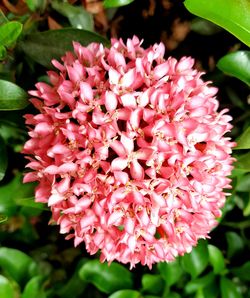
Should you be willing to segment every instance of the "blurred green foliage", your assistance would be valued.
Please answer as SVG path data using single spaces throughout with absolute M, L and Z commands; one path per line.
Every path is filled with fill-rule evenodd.
M 234 155 L 237 160 L 232 175 L 232 188 L 223 211 L 219 226 L 212 231 L 211 240 L 201 240 L 191 253 L 178 258 L 173 263 L 158 263 L 151 271 L 140 266 L 131 271 L 124 265 L 113 263 L 109 266 L 92 257 L 84 257 L 84 252 L 79 248 L 71 248 L 60 236 L 54 226 L 47 227 L 49 213 L 42 204 L 34 203 L 33 198 L 35 184 L 22 184 L 22 175 L 24 164 L 20 152 L 27 137 L 22 116 L 29 111 L 26 92 L 44 73 L 42 66 L 50 67 L 50 58 L 58 58 L 67 50 L 72 49 L 71 40 L 77 40 L 86 45 L 93 41 L 101 42 L 108 46 L 108 40 L 94 32 L 93 16 L 81 6 L 72 4 L 75 1 L 26 0 L 27 8 L 23 14 L 2 13 L 0 32 L 0 59 L 3 63 L 0 66 L 0 158 L 0 213 L 0 298 L 20 297 L 25 298 L 46 298 L 67 297 L 151 298 L 250 298 L 250 262 L 249 258 L 250 242 L 250 151 L 249 109 L 245 99 L 236 94 L 230 85 L 225 88 L 232 105 L 241 109 L 242 114 L 235 122 L 235 134 L 238 144 L 234 151 Z M 210 36 L 221 30 L 220 25 L 234 34 L 249 46 L 250 11 L 241 9 L 244 5 L 248 5 L 247 1 L 208 1 L 204 1 L 186 0 L 185 5 L 192 12 L 213 22 L 198 18 L 194 18 L 191 29 L 205 36 Z M 241 80 L 243 85 L 250 83 L 249 51 L 230 53 L 218 61 L 218 69 Z M 60 29 L 49 31 L 46 16 L 55 15 L 62 20 Z M 129 4 L 132 0 L 104 0 L 105 7 L 116 7 Z

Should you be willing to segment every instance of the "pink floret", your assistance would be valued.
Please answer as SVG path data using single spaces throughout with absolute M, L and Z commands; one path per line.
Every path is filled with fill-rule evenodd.
M 124 43 L 120 40 L 113 39 L 111 48 L 105 48 L 102 44 L 93 43 L 85 47 L 74 41 L 74 53 L 69 52 L 62 58 L 62 62 L 51 61 L 58 71 L 48 71 L 51 85 L 37 82 L 35 91 L 30 91 L 32 104 L 39 110 L 41 114 L 25 116 L 30 138 L 25 144 L 23 152 L 31 162 L 26 166 L 33 170 L 25 174 L 24 182 L 39 181 L 35 193 L 36 201 L 45 203 L 51 208 L 53 221 L 60 225 L 60 232 L 68 234 L 66 238 L 74 238 L 75 246 L 84 241 L 87 251 L 91 254 L 101 251 L 101 261 L 130 263 L 131 268 L 138 263 L 151 267 L 153 263 L 173 260 L 178 256 L 190 251 L 200 238 L 206 238 L 211 229 L 215 227 L 227 194 L 222 190 L 229 187 L 233 159 L 230 155 L 235 144 L 223 135 L 232 128 L 227 110 L 218 111 L 218 101 L 215 97 L 217 90 L 201 79 L 202 74 L 193 68 L 194 60 L 185 56 L 179 61 L 173 58 L 164 59 L 164 44 L 156 44 L 146 50 L 141 47 L 141 42 L 136 36 Z

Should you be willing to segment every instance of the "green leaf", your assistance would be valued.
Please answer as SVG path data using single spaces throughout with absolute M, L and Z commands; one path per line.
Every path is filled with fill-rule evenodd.
M 7 52 L 5 47 L 1 45 L 0 46 L 0 61 L 5 59 L 7 55 Z
M 31 198 L 21 198 L 15 199 L 15 203 L 19 206 L 23 206 L 27 207 L 32 208 L 43 210 L 47 210 L 46 211 L 50 210 L 49 208 L 45 206 L 45 204 L 37 202 L 35 202 L 35 198 L 33 197 L 29 197 Z
M 248 127 L 240 136 L 236 141 L 237 143 L 237 147 L 234 148 L 235 150 L 240 149 L 250 149 L 250 127 Z
M 152 294 L 158 294 L 162 291 L 164 286 L 164 282 L 160 275 L 152 274 L 144 274 L 142 277 L 142 290 L 145 292 Z
M 250 281 L 250 261 L 247 261 L 246 263 L 239 267 L 233 268 L 232 267 L 231 272 L 242 280 L 246 281 Z
M 183 270 L 180 264 L 180 263 L 179 259 L 169 263 L 163 262 L 158 263 L 157 266 L 158 269 L 162 277 L 166 282 L 169 287 L 175 284 L 180 278 L 183 273 Z
M 210 245 L 208 245 L 209 259 L 210 262 L 213 268 L 213 270 L 215 274 L 219 274 L 223 272 L 225 269 L 225 261 L 222 253 L 220 249 L 219 250 L 216 246 Z
M 12 21 L 1 25 L 0 30 L 0 44 L 3 46 L 8 47 L 12 45 L 17 39 L 21 33 L 22 31 L 22 25 L 20 22 L 14 21 Z
M 206 275 L 200 278 L 192 280 L 186 284 L 185 288 L 185 292 L 188 294 L 190 294 L 194 293 L 200 289 L 212 284 L 213 283 L 215 279 L 215 274 L 214 276 L 213 272 L 211 272 Z
M 10 216 L 15 214 L 17 210 L 17 206 L 15 201 L 32 195 L 34 194 L 34 185 L 31 183 L 27 184 L 23 184 L 22 181 L 22 175 L 19 173 L 8 184 L 1 186 L 0 187 L 0 214 L 4 214 L 5 215 Z
M 9 218 L 5 215 L 0 214 L 0 224 L 1 224 L 7 221 L 8 219 Z
M 249 85 L 250 85 L 250 51 L 239 51 L 231 53 L 230 53 L 226 55 L 219 60 L 217 64 L 217 67 L 222 71 L 226 73 L 239 79 Z
M 68 3 L 64 2 L 64 3 L 56 1 L 53 1 L 51 4 L 53 8 L 54 9 L 61 14 L 66 17 L 67 17 L 71 25 L 75 28 L 79 29 L 83 29 L 91 31 L 93 31 L 94 27 L 94 25 L 93 16 L 84 9 L 83 6 L 75 6 L 71 5 Z
M 6 147 L 5 143 L 3 139 L 0 134 L 0 181 L 4 178 L 8 163 L 8 159 Z
M 250 7 L 250 2 L 247 0 L 219 0 L 185 0 L 184 4 L 189 11 L 194 14 L 200 17 L 207 19 L 220 26 L 227 30 L 234 35 L 243 42 L 249 46 L 250 46 L 250 13 L 249 15 Z
M 222 29 L 218 26 L 211 22 L 200 18 L 195 18 L 191 23 L 191 30 L 202 35 L 204 35 L 208 36 L 213 35 L 221 31 Z
M 237 233 L 233 232 L 226 232 L 226 237 L 228 249 L 227 250 L 227 257 L 230 258 L 235 255 L 240 253 L 244 248 L 244 243 L 242 239 Z
M 246 153 L 236 157 L 236 162 L 234 162 L 234 171 L 235 171 L 238 171 L 238 173 L 243 174 L 247 172 L 250 172 L 250 151 Z M 234 173 L 233 171 L 232 175 L 237 177 L 237 172 L 236 173 L 236 175 L 234 175 Z
M 17 110 L 25 108 L 28 104 L 27 98 L 27 94 L 22 88 L 11 82 L 3 80 L 0 80 L 0 110 Z
M 140 298 L 141 296 L 140 292 L 134 290 L 130 290 L 124 289 L 126 290 L 120 290 L 114 293 L 107 298 Z
M 21 284 L 26 281 L 31 277 L 32 277 L 37 270 L 37 266 L 36 263 L 32 260 L 33 259 L 21 251 L 20 250 L 4 247 L 0 247 L 0 267 L 5 271 L 15 280 L 19 283 L 21 283 Z
M 103 2 L 105 8 L 107 8 L 118 7 L 127 5 L 133 2 L 135 0 L 104 0 L 104 4 Z
M 221 297 L 224 298 L 242 298 L 242 296 L 238 291 L 236 286 L 232 281 L 227 278 L 223 277 L 221 277 L 220 281 Z
M 80 42 L 83 46 L 87 46 L 90 42 L 98 42 L 104 44 L 105 46 L 109 46 L 109 42 L 101 36 L 95 33 L 89 31 L 69 28 L 64 28 L 66 29 L 52 30 L 31 34 L 26 36 L 26 39 L 20 42 L 21 47 L 25 53 L 38 63 L 48 68 L 52 68 L 51 59 L 60 59 L 64 55 L 66 51 L 73 51 L 72 41 L 76 41 Z
M 98 260 L 91 260 L 82 266 L 79 272 L 80 277 L 85 281 L 89 282 L 93 284 L 101 291 L 108 294 L 118 290 L 126 288 L 128 289 L 132 288 L 133 282 L 132 276 L 131 272 L 121 265 L 113 262 L 109 265 L 106 263 L 102 263 Z
M 15 293 L 12 285 L 9 280 L 5 277 L 1 275 L 0 276 L 0 297 L 3 298 L 13 298 L 15 297 Z
M 250 189 L 250 174 L 247 174 L 243 176 L 238 179 L 240 181 L 237 181 L 236 190 L 239 192 L 248 192 Z
M 182 263 L 185 270 L 187 272 L 191 274 L 192 278 L 196 278 L 199 274 L 203 272 L 206 267 L 207 267 L 209 259 L 208 253 L 207 242 L 203 240 L 200 240 L 198 244 L 189 254 L 185 254 L 182 258 Z
M 40 275 L 39 275 L 30 279 L 28 283 L 26 285 L 22 294 L 21 298 L 47 298 L 47 296 L 45 292 L 42 287 L 42 284 L 44 277 Z

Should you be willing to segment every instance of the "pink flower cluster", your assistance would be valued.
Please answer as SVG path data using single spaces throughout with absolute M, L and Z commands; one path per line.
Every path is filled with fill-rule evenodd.
M 48 71 L 50 84 L 40 82 L 36 84 L 36 90 L 29 93 L 34 96 L 30 101 L 41 112 L 36 115 L 29 114 L 25 116 L 30 138 L 26 143 L 23 150 L 30 162 L 26 165 L 34 171 L 25 174 L 24 182 L 39 181 L 35 193 L 36 201 L 46 203 L 51 208 L 53 221 L 60 225 L 60 232 L 68 234 L 67 239 L 73 237 L 75 246 L 84 241 L 89 253 L 94 254 L 100 250 L 101 260 L 110 262 L 114 260 L 124 263 L 130 263 L 132 267 L 139 262 L 150 267 L 156 262 L 174 260 L 176 256 L 189 252 L 196 245 L 199 238 L 207 238 L 209 232 L 217 223 L 216 218 L 220 217 L 226 194 L 222 188 L 229 188 L 230 179 L 226 178 L 231 172 L 233 159 L 230 155 L 234 143 L 223 135 L 231 129 L 230 121 L 231 117 L 225 114 L 227 110 L 218 111 L 218 102 L 215 96 L 217 89 L 209 85 L 201 79 L 201 73 L 192 68 L 194 63 L 193 59 L 184 57 L 179 61 L 173 58 L 164 59 L 165 46 L 160 43 L 146 49 L 141 48 L 141 42 L 136 36 L 125 43 L 121 40 L 112 40 L 112 46 L 106 49 L 102 44 L 93 43 L 85 47 L 74 41 L 74 53 L 67 52 L 61 63 L 53 59 L 52 64 L 60 71 Z

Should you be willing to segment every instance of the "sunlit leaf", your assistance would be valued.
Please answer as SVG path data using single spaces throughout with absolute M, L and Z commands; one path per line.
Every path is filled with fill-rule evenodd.
M 233 148 L 237 150 L 238 149 L 250 149 L 250 127 L 248 127 L 240 136 L 236 141 L 237 143 L 237 147 Z
M 219 69 L 227 74 L 228 74 L 237 78 L 249 85 L 250 85 L 250 51 L 239 51 L 231 53 L 230 53 L 221 58 L 218 62 L 217 65 Z M 249 39 L 250 37 L 250 32 L 249 34 Z
M 0 44 L 3 46 L 8 47 L 12 45 L 17 39 L 21 33 L 22 31 L 22 25 L 20 22 L 14 21 L 10 21 L 12 22 L 8 22 L 0 26 Z
M 209 259 L 210 262 L 213 268 L 213 270 L 215 274 L 219 274 L 223 272 L 225 268 L 225 261 L 222 253 L 220 249 L 219 250 L 216 246 L 210 245 L 208 245 Z
M 182 259 L 182 263 L 185 270 L 186 271 L 191 274 L 192 278 L 196 278 L 199 274 L 203 272 L 206 267 L 207 267 L 209 259 L 208 253 L 207 242 L 203 240 L 200 240 L 198 244 L 191 252 L 192 253 L 185 254 Z
M 28 104 L 27 98 L 27 94 L 22 88 L 11 82 L 3 80 L 0 80 L 0 110 L 17 110 L 25 108 Z
M 141 296 L 140 292 L 133 290 L 126 289 L 124 290 L 120 290 L 114 293 L 107 298 L 141 298 Z
M 15 292 L 13 287 L 10 281 L 5 277 L 1 275 L 0 276 L 0 297 L 3 298 L 14 298 L 15 296 Z
M 19 283 L 23 283 L 23 282 L 28 280 L 37 270 L 37 266 L 33 259 L 26 254 L 19 250 L 5 247 L 0 247 L 0 266 L 4 271 L 8 272 L 9 275 Z
M 127 5 L 133 2 L 135 0 L 104 0 L 104 7 L 107 8 L 118 7 L 122 6 Z
M 47 296 L 43 288 L 42 289 L 42 284 L 44 277 L 40 275 L 36 276 L 35 276 L 29 280 L 29 281 L 26 285 L 22 294 L 21 298 L 33 298 L 31 297 L 40 298 L 47 298 Z
M 48 68 L 52 68 L 51 59 L 60 59 L 64 55 L 66 51 L 73 51 L 72 41 L 76 41 L 80 42 L 83 46 L 87 46 L 90 42 L 96 42 L 101 43 L 108 47 L 109 42 L 103 37 L 95 33 L 89 31 L 77 29 L 69 28 L 64 28 L 66 29 L 53 30 L 31 34 L 26 36 L 26 39 L 20 42 L 20 45 L 24 52 L 35 61 L 40 64 Z
M 86 11 L 83 7 L 84 6 L 73 6 L 66 2 L 62 2 L 54 1 L 52 3 L 52 7 L 58 12 L 64 16 L 67 17 L 70 23 L 74 28 L 88 30 L 92 32 L 94 28 L 94 24 L 92 15 Z
M 238 291 L 236 286 L 232 281 L 225 277 L 221 277 L 220 283 L 221 295 L 222 298 L 243 298 L 241 294 Z
M 247 0 L 237 0 L 239 1 L 231 0 L 208 0 L 185 0 L 184 4 L 189 11 L 194 14 L 200 17 L 207 19 L 229 31 L 239 39 L 245 43 L 250 47 L 250 13 L 249 15 L 250 7 L 250 2 Z
M 106 263 L 102 263 L 98 260 L 91 260 L 82 266 L 83 267 L 79 270 L 79 274 L 82 279 L 93 284 L 101 291 L 108 294 L 118 290 L 126 288 L 128 289 L 132 288 L 133 281 L 131 272 L 120 264 L 114 262 L 109 265 Z

